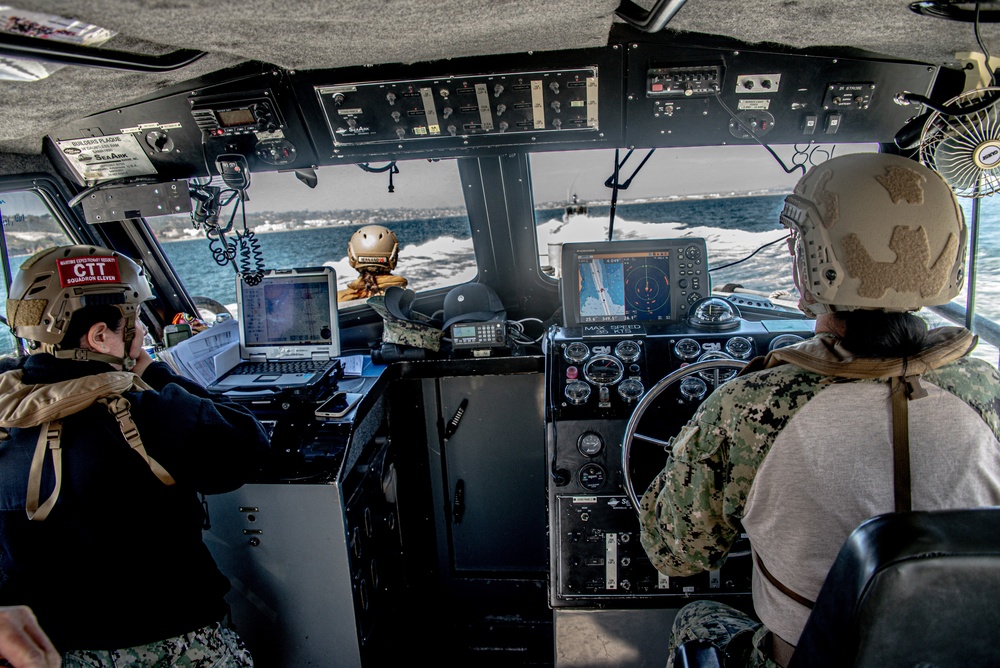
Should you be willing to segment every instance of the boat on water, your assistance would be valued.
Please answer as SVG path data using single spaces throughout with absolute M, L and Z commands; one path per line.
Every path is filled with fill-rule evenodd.
M 658 574 L 640 545 L 634 498 L 664 464 L 663 447 L 629 450 L 632 418 L 640 405 L 663 443 L 676 434 L 710 392 L 755 356 L 813 337 L 813 321 L 800 312 L 774 198 L 755 197 L 727 207 L 735 194 L 785 195 L 810 167 L 852 152 L 891 152 L 939 170 L 962 201 L 970 228 L 967 281 L 959 300 L 924 313 L 932 323 L 966 325 L 979 336 L 979 356 L 1000 363 L 1000 211 L 997 207 L 995 51 L 1000 48 L 996 3 L 802 0 L 788 2 L 709 0 L 540 0 L 367 3 L 150 3 L 139 0 L 33 0 L 0 26 L 0 206 L 5 290 L 23 257 L 47 245 L 75 243 L 110 247 L 144 263 L 155 295 L 140 309 L 153 351 L 199 381 L 212 382 L 244 319 L 233 308 L 247 282 L 278 272 L 330 276 L 334 294 L 362 277 L 347 253 L 351 236 L 366 226 L 385 227 L 400 241 L 392 278 L 409 292 L 388 308 L 367 298 L 333 301 L 338 369 L 308 391 L 235 389 L 230 396 L 252 410 L 270 434 L 270 458 L 254 480 L 234 492 L 207 496 L 205 542 L 229 582 L 231 619 L 260 667 L 378 667 L 419 660 L 438 666 L 644 667 L 665 665 L 670 624 L 683 604 L 696 599 L 723 601 L 752 612 L 750 551 L 738 549 L 721 569 L 684 579 Z M 597 257 L 612 263 L 623 257 L 643 268 L 644 291 L 589 283 L 580 268 Z M 434 346 L 399 343 L 388 327 L 397 318 L 438 330 Z M 628 204 L 654 201 L 680 206 L 668 217 L 636 217 Z M 342 412 L 316 411 L 337 391 L 358 396 Z M 205 332 L 178 344 L 177 324 L 199 318 Z M 954 592 L 941 615 L 962 618 L 962 593 Z M 18 342 L 5 330 L 1 351 L 13 355 Z M 535 203 L 553 203 L 542 218 Z
M 565 223 L 571 216 L 586 215 L 588 210 L 587 203 L 579 201 L 578 195 L 574 193 L 570 202 L 565 207 L 563 214 L 563 219 Z

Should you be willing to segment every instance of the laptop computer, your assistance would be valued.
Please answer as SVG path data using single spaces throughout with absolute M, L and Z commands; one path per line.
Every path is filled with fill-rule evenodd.
M 237 293 L 240 362 L 208 386 L 209 390 L 219 392 L 235 391 L 244 392 L 306 388 L 320 382 L 337 364 L 336 358 L 340 352 L 336 276 L 331 266 L 294 269 L 268 270 L 257 285 L 251 285 L 238 278 Z

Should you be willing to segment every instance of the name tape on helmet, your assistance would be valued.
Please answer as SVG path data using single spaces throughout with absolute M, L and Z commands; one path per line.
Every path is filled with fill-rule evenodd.
M 95 256 L 57 259 L 56 263 L 61 287 L 122 282 L 117 257 Z
M 370 263 L 387 264 L 389 260 L 388 256 L 358 255 L 358 262 L 363 263 Z

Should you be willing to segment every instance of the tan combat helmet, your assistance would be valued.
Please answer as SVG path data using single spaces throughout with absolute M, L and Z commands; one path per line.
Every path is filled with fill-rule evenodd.
M 813 315 L 859 309 L 876 309 L 888 311 L 915 311 L 922 307 L 947 303 L 959 294 L 964 278 L 967 232 L 963 214 L 955 196 L 938 173 L 914 161 L 897 155 L 864 153 L 837 157 L 810 168 L 787 198 L 779 220 L 791 231 L 794 244 L 796 283 L 801 295 L 800 308 Z
M 369 225 L 358 229 L 352 236 L 348 245 L 348 255 L 350 265 L 357 270 L 367 269 L 382 269 L 386 274 L 396 267 L 398 256 L 398 242 L 394 233 L 386 227 L 378 225 Z
M 6 308 L 8 323 L 14 335 L 26 340 L 33 351 L 44 350 L 62 358 L 79 359 L 94 359 L 121 364 L 128 370 L 134 362 L 127 356 L 134 336 L 138 304 L 152 297 L 151 290 L 142 267 L 130 258 L 110 249 L 96 246 L 71 245 L 46 249 L 33 255 L 22 264 L 10 287 Z M 85 306 L 109 305 L 118 307 L 125 320 L 125 359 L 78 349 L 78 342 L 63 342 L 64 337 L 74 314 Z

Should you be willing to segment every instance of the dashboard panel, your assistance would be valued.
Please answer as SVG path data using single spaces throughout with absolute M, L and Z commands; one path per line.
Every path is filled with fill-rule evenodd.
M 622 442 L 628 421 L 641 398 L 665 376 L 694 362 L 715 359 L 744 361 L 812 336 L 813 320 L 778 318 L 728 321 L 713 329 L 684 322 L 637 328 L 617 326 L 596 330 L 585 326 L 552 328 L 546 341 L 546 375 L 547 455 L 549 459 L 550 603 L 553 607 L 595 606 L 643 607 L 665 598 L 692 596 L 726 597 L 749 595 L 751 570 L 747 542 L 741 538 L 723 569 L 687 578 L 669 578 L 655 571 L 640 545 L 638 521 L 626 490 L 622 458 Z M 654 437 L 666 442 L 687 422 L 706 395 L 739 372 L 737 366 L 694 373 L 667 388 L 648 409 L 643 424 L 648 423 Z M 632 481 L 640 495 L 667 459 L 663 448 L 643 443 L 633 446 L 630 462 Z

